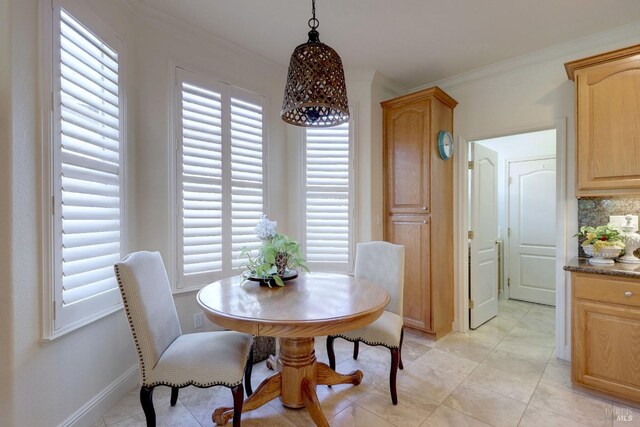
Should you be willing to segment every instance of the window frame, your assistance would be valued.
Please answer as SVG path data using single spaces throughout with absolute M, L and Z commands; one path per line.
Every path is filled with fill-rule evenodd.
M 183 228 L 182 217 L 183 204 L 182 187 L 182 83 L 186 82 L 205 89 L 215 91 L 221 94 L 222 128 L 222 198 L 222 245 L 231 252 L 232 248 L 231 222 L 232 218 L 231 203 L 232 199 L 230 113 L 232 97 L 261 106 L 262 110 L 262 203 L 263 213 L 268 213 L 268 120 L 269 116 L 267 96 L 237 86 L 203 73 L 172 63 L 171 67 L 173 76 L 171 88 L 172 109 L 171 114 L 172 155 L 170 159 L 171 183 L 170 212 L 172 212 L 171 251 L 175 262 L 171 263 L 173 272 L 171 282 L 173 294 L 195 292 L 213 281 L 241 273 L 242 268 L 233 268 L 231 253 L 227 256 L 223 253 L 221 270 L 213 273 L 206 283 L 188 283 L 183 272 L 183 253 L 184 249 L 182 232 Z M 227 126 L 224 122 L 226 114 L 230 118 Z
M 349 144 L 350 150 L 349 157 L 349 226 L 348 261 L 346 267 L 341 263 L 328 263 L 306 262 L 311 271 L 315 271 L 346 274 L 352 275 L 354 273 L 355 257 L 355 250 L 357 238 L 356 222 L 357 208 L 357 133 L 357 122 L 356 118 L 358 109 L 356 104 L 349 104 L 350 116 L 348 123 L 349 127 Z M 306 128 L 304 128 L 301 137 L 300 162 L 299 173 L 300 179 L 299 206 L 300 230 L 299 232 L 301 249 L 305 258 L 307 257 L 307 233 L 306 210 L 307 203 L 306 192 L 307 188 L 306 179 L 307 155 L 307 135 Z M 312 128 L 316 130 L 323 128 Z
M 60 177 L 61 161 L 60 157 L 61 141 L 60 74 L 61 58 L 60 47 L 61 8 L 88 31 L 110 47 L 118 56 L 119 175 L 119 206 L 120 256 L 127 252 L 127 166 L 126 78 L 126 65 L 125 43 L 119 35 L 85 7 L 72 0 L 55 0 L 51 3 L 41 2 L 41 20 L 42 36 L 40 40 L 40 58 L 45 66 L 41 67 L 39 77 L 41 84 L 40 96 L 42 109 L 41 124 L 41 163 L 42 247 L 42 305 L 41 336 L 43 340 L 54 340 L 120 310 L 123 306 L 120 298 L 95 298 L 80 301 L 65 307 L 62 303 L 62 282 L 57 275 L 62 266 L 61 251 L 55 249 L 60 229 L 61 192 Z

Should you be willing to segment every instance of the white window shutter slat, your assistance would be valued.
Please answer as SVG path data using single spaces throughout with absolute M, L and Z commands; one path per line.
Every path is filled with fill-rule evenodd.
M 121 92 L 118 71 L 118 51 L 105 43 L 64 9 L 59 8 L 56 17 L 58 34 L 56 76 L 54 83 L 56 94 L 54 108 L 56 120 L 53 139 L 54 179 L 54 233 L 53 242 L 55 263 L 53 267 L 55 290 L 56 315 L 53 330 L 63 330 L 118 305 L 120 301 L 112 265 L 121 259 L 121 232 L 123 223 L 121 150 L 123 138 L 120 105 Z
M 353 232 L 352 217 L 353 202 L 352 153 L 349 122 L 342 125 L 330 128 L 306 128 L 304 206 L 304 222 L 305 226 L 304 247 L 307 261 L 313 270 L 349 272 L 352 265 Z
M 179 268 L 178 289 L 189 289 L 198 287 L 218 278 L 235 274 L 245 261 L 237 259 L 243 248 L 258 249 L 261 243 L 256 235 L 255 227 L 264 211 L 263 146 L 263 98 L 178 68 L 178 84 L 181 89 L 180 122 L 180 134 L 179 141 L 181 156 L 178 167 L 181 191 L 178 195 L 178 203 L 181 213 L 181 228 L 178 232 L 179 251 L 183 261 Z
M 222 131 L 221 117 L 222 113 L 222 95 L 219 90 L 210 90 L 182 81 L 181 86 L 181 131 L 182 139 L 180 151 L 182 155 L 180 168 L 182 188 L 180 198 L 182 210 L 181 214 L 182 264 L 180 270 L 183 276 L 192 276 L 190 280 L 211 280 L 212 275 L 222 270 L 221 254 L 222 250 L 222 188 L 221 184 L 222 172 L 222 149 L 220 138 Z

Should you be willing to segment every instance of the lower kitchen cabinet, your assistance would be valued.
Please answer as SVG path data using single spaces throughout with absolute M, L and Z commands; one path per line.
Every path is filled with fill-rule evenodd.
M 640 279 L 574 272 L 572 278 L 572 379 L 575 383 L 640 403 Z

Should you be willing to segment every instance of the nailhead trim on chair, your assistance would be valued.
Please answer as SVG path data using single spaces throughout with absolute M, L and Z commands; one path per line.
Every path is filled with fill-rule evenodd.
M 355 339 L 338 334 L 339 335 L 331 335 L 332 337 L 337 338 L 341 338 L 348 341 L 353 342 L 362 342 L 367 345 L 372 346 L 381 346 L 385 347 L 389 349 L 393 349 L 400 348 L 400 346 L 391 346 L 385 343 L 379 342 L 370 342 L 360 339 Z
M 132 333 L 135 345 L 140 366 L 142 381 L 143 385 L 150 386 L 146 384 L 146 373 L 144 360 L 142 356 L 142 353 L 134 326 L 132 317 L 130 312 L 129 305 L 126 298 L 122 283 L 119 268 L 117 264 L 114 266 L 119 289 L 122 297 L 125 310 L 127 317 Z M 126 257 L 124 260 L 128 259 Z
M 232 388 L 242 384 L 243 380 L 235 384 L 230 384 L 222 382 L 206 383 L 207 384 L 197 383 L 192 381 L 187 383 L 177 384 L 163 382 L 159 382 L 148 384 L 143 383 L 142 385 L 148 387 L 155 387 L 161 385 L 173 387 L 182 388 L 193 385 L 193 386 L 201 388 L 207 388 L 215 386 L 224 386 L 230 388 Z

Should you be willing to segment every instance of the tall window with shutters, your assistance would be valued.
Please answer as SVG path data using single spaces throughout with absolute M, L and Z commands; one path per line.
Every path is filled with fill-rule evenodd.
M 122 91 L 119 69 L 120 40 L 97 24 L 93 26 L 77 19 L 63 7 L 56 7 L 53 13 L 53 110 L 51 147 L 52 177 L 51 271 L 53 275 L 53 328 L 47 332 L 51 337 L 73 329 L 112 312 L 122 306 L 112 265 L 120 259 L 122 250 L 124 202 L 123 160 Z
M 351 272 L 353 264 L 353 185 L 353 139 L 350 130 L 353 125 L 352 121 L 338 126 L 327 128 L 307 128 L 305 133 L 304 166 L 304 184 L 303 192 L 304 208 L 303 217 L 304 229 L 302 246 L 310 269 L 318 271 L 343 272 Z
M 210 282 L 239 272 L 244 262 L 238 258 L 242 248 L 258 249 L 261 243 L 256 235 L 255 227 L 265 209 L 265 156 L 263 128 L 264 97 L 177 67 L 177 125 L 176 187 L 177 211 L 177 291 L 197 288 Z

